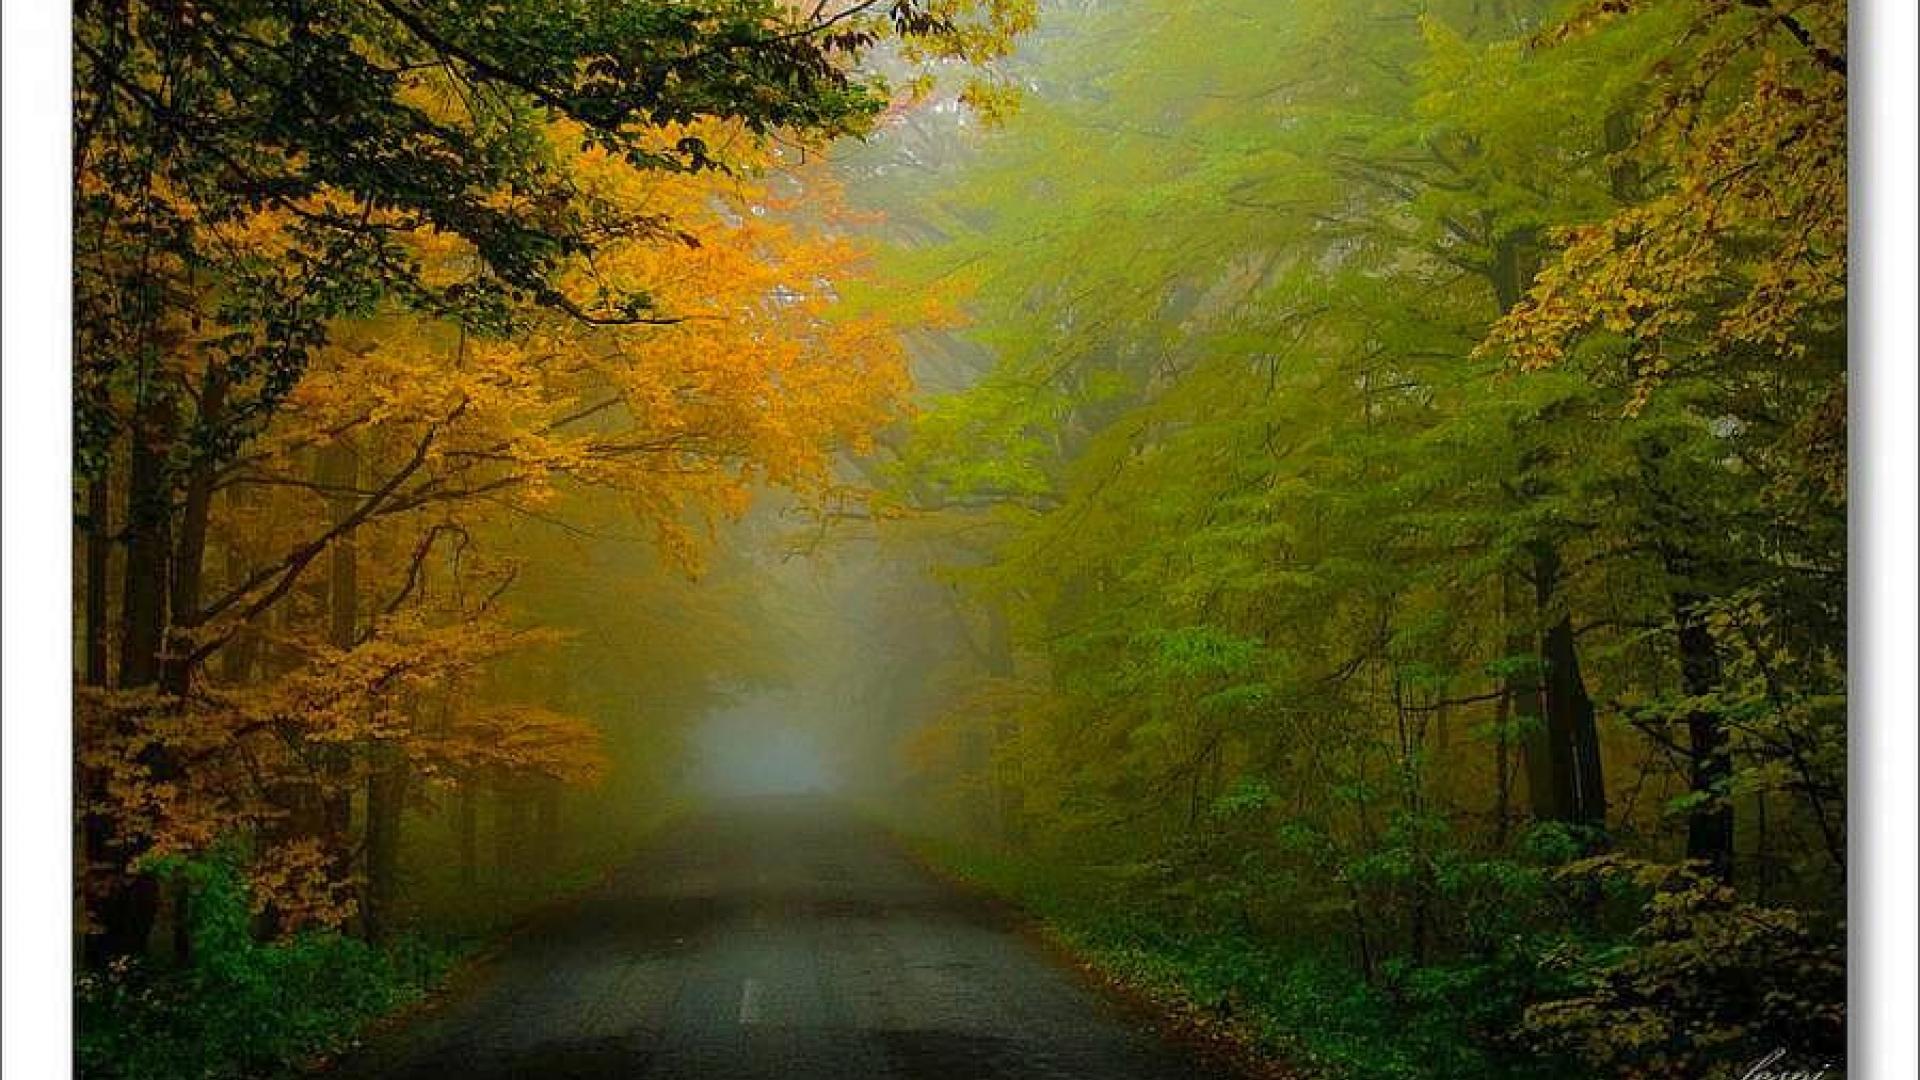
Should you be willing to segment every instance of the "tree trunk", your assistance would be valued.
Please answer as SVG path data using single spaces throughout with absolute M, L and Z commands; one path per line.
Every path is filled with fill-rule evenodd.
M 242 624 L 233 629 L 232 636 L 220 653 L 220 679 L 227 686 L 245 686 L 255 678 L 256 663 L 262 659 L 262 638 L 260 632 L 250 624 Z M 235 547 L 229 545 L 225 560 L 225 573 L 227 581 L 240 581 L 248 574 L 243 554 Z M 229 507 L 244 506 L 245 502 L 239 494 L 242 488 L 229 488 Z
M 999 719 L 997 715 L 981 728 L 983 736 L 979 753 L 980 774 L 986 786 L 990 833 L 1003 850 L 1015 845 L 1010 809 L 1011 793 L 1002 779 L 999 761 Z M 988 601 L 986 608 L 986 631 L 985 666 L 990 678 L 1011 681 L 1016 670 L 1012 644 L 1012 635 L 1004 607 L 998 602 Z
M 283 818 L 266 826 L 266 841 L 270 846 L 297 840 L 316 840 L 328 863 L 328 876 L 335 881 L 347 881 L 353 873 L 353 789 L 351 752 L 345 746 L 305 744 L 308 774 L 277 785 L 268 795 L 285 812 Z M 325 605 L 328 622 L 328 643 L 341 651 L 355 647 L 358 616 L 355 550 L 349 537 L 342 537 L 330 548 L 327 578 L 301 590 L 307 602 Z M 223 658 L 223 675 L 238 681 L 256 661 L 270 673 L 285 669 L 294 658 L 272 645 L 273 632 L 257 635 L 243 627 Z M 357 470 L 351 447 L 342 441 L 320 449 L 312 463 L 313 482 L 324 487 L 352 486 Z M 270 613 L 278 628 L 285 631 L 292 610 L 283 606 Z M 330 511 L 336 523 L 347 511 L 341 499 L 329 497 Z M 277 914 L 269 907 L 268 933 L 277 932 Z M 290 729 L 286 736 L 297 744 L 300 736 Z
M 1670 458 L 1670 449 L 1656 437 L 1639 445 L 1642 478 L 1650 501 L 1648 522 L 1660 539 L 1657 544 L 1668 581 L 1669 603 L 1675 626 L 1683 695 L 1692 702 L 1686 710 L 1690 793 L 1698 800 L 1689 813 L 1686 858 L 1703 864 L 1709 874 L 1725 882 L 1733 879 L 1735 819 L 1729 786 L 1733 767 L 1727 734 L 1720 716 L 1711 708 L 1697 703 L 1719 689 L 1722 673 L 1717 647 L 1704 616 L 1708 599 L 1701 578 L 1701 561 L 1694 553 L 1695 536 L 1703 526 L 1703 516 L 1692 511 L 1675 491 L 1681 484 L 1663 478 L 1661 463 Z
M 1529 545 L 1535 604 L 1529 618 L 1509 612 L 1508 655 L 1538 658 L 1538 668 L 1510 676 L 1506 691 L 1516 725 L 1520 730 L 1530 806 L 1536 819 L 1588 826 L 1604 825 L 1605 796 L 1594 709 L 1583 683 L 1570 616 L 1559 601 L 1561 562 L 1553 540 L 1541 537 Z M 1519 301 L 1532 274 L 1536 257 L 1528 237 L 1511 235 L 1496 238 L 1489 278 L 1500 313 L 1509 312 Z M 1539 450 L 1524 455 L 1519 468 L 1518 494 L 1524 500 L 1537 496 Z
M 107 468 L 102 467 L 100 474 L 88 480 L 85 546 L 85 610 L 84 683 L 92 687 L 105 687 L 109 682 L 108 581 L 111 546 L 110 533 L 110 492 Z
M 177 407 L 170 395 L 152 386 L 135 415 L 131 430 L 125 516 L 127 547 L 122 586 L 119 685 L 122 689 L 147 689 L 158 684 L 167 620 L 167 595 L 171 557 L 172 492 L 167 460 L 177 424 Z M 120 835 L 112 822 L 98 814 L 87 817 L 88 856 L 107 867 L 112 878 L 102 891 L 97 911 L 99 930 L 86 942 L 88 962 L 101 965 L 112 958 L 145 953 L 157 917 L 159 885 L 151 876 L 130 871 L 146 841 L 138 837 Z M 143 755 L 143 764 L 157 772 L 165 771 L 157 748 Z
M 541 868 L 550 868 L 557 864 L 561 841 L 560 816 L 562 787 L 558 780 L 540 780 L 534 810 L 535 854 Z
M 1503 688 L 1498 701 L 1495 725 L 1495 753 L 1496 783 L 1494 815 L 1496 849 L 1504 849 L 1508 839 L 1512 814 L 1511 771 L 1511 734 L 1509 730 L 1513 709 L 1513 696 L 1510 690 Z
M 1705 801 L 1695 805 L 1688 816 L 1687 859 L 1702 862 L 1710 874 L 1726 882 L 1732 879 L 1734 848 L 1734 813 L 1728 786 L 1733 768 L 1726 733 L 1718 715 L 1711 708 L 1691 707 L 1687 714 L 1690 766 L 1690 791 Z M 1714 640 L 1701 612 L 1703 597 L 1682 593 L 1672 597 L 1680 655 L 1683 693 L 1692 700 L 1712 694 L 1720 682 L 1720 665 Z
M 1530 755 L 1529 773 L 1540 778 L 1545 789 L 1532 792 L 1536 817 L 1596 828 L 1604 825 L 1606 806 L 1602 767 L 1594 706 L 1584 686 L 1569 612 L 1558 601 L 1561 565 L 1556 547 L 1543 540 L 1533 545 L 1533 570 L 1537 611 L 1546 627 L 1540 647 L 1544 679 L 1542 702 L 1544 723 Z
M 99 474 L 87 480 L 87 517 L 85 531 L 85 572 L 83 685 L 98 689 L 109 685 L 108 583 L 110 551 L 110 493 L 107 466 L 101 466 Z M 93 877 L 92 860 L 110 840 L 104 818 L 83 812 L 74 840 L 76 876 L 82 898 L 86 895 L 86 884 Z M 88 776 L 76 766 L 75 778 L 76 790 L 82 799 L 88 798 Z M 77 951 L 84 955 L 89 947 L 84 934 L 76 939 Z M 80 737 L 76 730 L 76 745 Z
M 389 938 L 395 924 L 394 902 L 398 894 L 399 847 L 407 778 L 404 761 L 395 747 L 376 748 L 373 769 L 368 777 L 366 822 L 367 880 L 365 919 L 366 935 L 369 941 L 380 942 Z
M 1553 544 L 1544 540 L 1531 545 L 1536 625 L 1547 626 L 1538 639 L 1539 673 L 1523 673 L 1509 682 L 1516 716 L 1538 722 L 1526 725 L 1523 744 L 1526 755 L 1526 793 L 1537 821 L 1556 821 L 1598 828 L 1607 822 L 1607 791 L 1599 757 L 1599 729 L 1594 721 L 1594 701 L 1588 697 L 1572 632 L 1572 618 L 1557 597 L 1561 564 Z M 1508 644 L 1521 644 L 1516 633 Z
M 191 692 L 194 680 L 194 633 L 201 625 L 202 582 L 216 471 L 218 435 L 225 418 L 225 404 L 229 381 L 224 366 L 212 362 L 202 377 L 194 436 L 188 443 L 194 456 L 187 470 L 174 535 L 164 654 L 159 665 L 159 683 L 164 693 L 183 700 Z M 168 910 L 175 963 L 183 967 L 191 962 L 191 894 L 185 877 L 176 878 L 169 890 Z
M 351 531 L 335 539 L 330 549 L 328 589 L 329 641 L 337 650 L 350 650 L 358 644 L 357 546 Z M 351 753 L 346 747 L 329 747 L 320 751 L 324 779 L 321 798 L 322 827 L 326 846 L 344 860 L 352 830 Z M 316 481 L 329 488 L 354 488 L 358 479 L 358 456 L 351 441 L 343 437 L 320 451 L 315 464 Z M 349 493 L 328 496 L 334 523 L 338 524 L 352 512 L 355 498 Z
M 1558 820 L 1560 808 L 1547 728 L 1543 714 L 1543 692 L 1536 610 L 1521 611 L 1519 603 L 1514 601 L 1513 583 L 1509 580 L 1506 590 L 1509 602 L 1508 616 L 1507 650 L 1510 660 L 1524 665 L 1508 674 L 1502 698 L 1521 747 L 1529 805 L 1536 820 Z
M 459 882 L 464 887 L 471 887 L 477 884 L 478 870 L 478 801 L 474 785 L 470 782 L 463 782 L 457 795 L 456 823 L 459 864 Z
M 163 688 L 170 694 L 185 696 L 191 689 L 193 674 L 188 656 L 192 649 L 191 635 L 201 624 L 202 587 L 207 539 L 216 474 L 215 443 L 224 420 L 228 379 L 223 365 L 210 364 L 202 380 L 194 458 L 187 472 L 174 547 L 170 598 L 171 622 L 169 636 L 172 640 L 162 670 Z
M 140 407 L 132 433 L 126 512 L 127 555 L 123 581 L 120 686 L 129 690 L 152 686 L 158 682 L 167 613 L 166 607 L 171 555 L 172 493 L 166 458 L 177 420 L 173 400 L 157 393 Z
M 495 844 L 495 859 L 498 876 L 502 879 L 510 878 L 520 866 L 526 831 L 527 809 L 523 792 L 511 781 L 499 787 L 496 808 Z

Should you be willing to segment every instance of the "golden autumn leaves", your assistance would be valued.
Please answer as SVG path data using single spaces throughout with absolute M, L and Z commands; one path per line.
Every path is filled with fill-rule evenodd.
M 1564 230 L 1560 256 L 1540 273 L 1526 297 L 1496 325 L 1482 349 L 1501 349 L 1524 369 L 1548 367 L 1565 359 L 1581 339 L 1598 332 L 1633 343 L 1637 406 L 1678 363 L 1746 348 L 1804 359 L 1809 332 L 1839 333 L 1822 314 L 1844 304 L 1848 245 L 1847 153 L 1846 4 L 1820 0 L 1777 13 L 1766 5 L 1704 4 L 1685 32 L 1704 43 L 1694 63 L 1658 88 L 1642 134 L 1650 153 L 1613 165 L 1671 179 L 1659 195 L 1623 208 L 1605 220 Z M 1571 24 L 1561 35 L 1584 34 L 1613 13 L 1602 4 Z M 1783 24 L 1796 44 L 1763 46 Z
M 356 913 L 352 843 L 323 822 L 382 770 L 403 769 L 410 801 L 466 786 L 526 782 L 592 783 L 608 766 L 594 722 L 499 692 L 488 672 L 506 658 L 557 644 L 565 632 L 521 626 L 506 604 L 520 566 L 488 542 L 513 523 L 551 519 L 564 492 L 596 489 L 624 503 L 675 566 L 696 572 L 712 526 L 742 513 L 763 484 L 825 498 L 839 451 L 863 448 L 904 406 L 908 382 L 900 349 L 885 315 L 839 311 L 838 290 L 861 274 L 859 248 L 833 231 L 837 193 L 823 174 L 784 172 L 765 141 L 718 122 L 657 132 L 666 144 L 696 134 L 727 164 L 725 171 L 642 170 L 589 145 L 575 125 L 550 123 L 545 152 L 575 193 L 567 208 L 606 230 L 592 257 L 570 262 L 556 282 L 567 304 L 526 311 L 512 335 L 491 337 L 398 303 L 335 325 L 279 408 L 211 478 L 206 620 L 172 629 L 167 651 L 196 665 L 188 691 L 83 689 L 78 707 L 82 769 L 96 778 L 87 812 L 112 818 L 117 835 L 143 838 L 143 861 L 202 851 L 224 836 L 246 835 L 255 901 L 283 929 L 348 922 Z M 429 283 L 453 284 L 475 273 L 478 258 L 468 242 L 375 208 L 367 219 L 393 228 Z M 272 205 L 208 229 L 233 257 L 271 263 L 291 250 L 303 207 Z M 181 318 L 171 329 L 163 377 L 187 386 L 207 386 L 219 322 Z M 586 320 L 564 310 L 598 311 L 600 297 L 643 293 L 647 318 Z

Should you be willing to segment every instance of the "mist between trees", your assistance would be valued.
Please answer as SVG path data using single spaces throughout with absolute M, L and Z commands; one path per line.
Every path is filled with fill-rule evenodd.
M 1781 1047 L 1811 1062 L 1844 1058 L 1846 847 L 1846 6 L 1837 0 L 1586 3 L 1360 0 L 871 4 L 84 3 L 80 4 L 75 20 L 76 861 L 82 1065 L 89 1075 L 254 1075 L 337 1045 L 513 918 L 620 862 L 678 805 L 719 792 L 830 789 L 890 821 L 931 859 L 1030 908 L 1092 962 L 1309 1074 L 1732 1076 Z

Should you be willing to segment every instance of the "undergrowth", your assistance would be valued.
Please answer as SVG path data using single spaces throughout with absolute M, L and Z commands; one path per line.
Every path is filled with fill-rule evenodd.
M 170 867 L 169 874 L 186 878 L 190 897 L 190 960 L 181 966 L 150 959 L 119 961 L 102 973 L 82 973 L 75 982 L 77 1075 L 95 1080 L 235 1080 L 279 1075 L 308 1059 L 345 1048 L 365 1023 L 418 999 L 472 947 L 466 944 L 407 935 L 381 947 L 332 931 L 307 931 L 270 943 L 256 942 L 250 932 L 251 912 L 238 864 L 224 853 Z
M 1039 920 L 1050 939 L 1103 976 L 1181 1015 L 1196 1026 L 1220 1031 L 1301 1075 L 1379 1080 L 1479 1077 L 1510 1079 L 1564 1076 L 1566 1064 L 1503 1048 L 1499 1036 L 1519 1023 L 1525 1000 L 1539 992 L 1540 967 L 1518 949 L 1477 959 L 1420 966 L 1387 964 L 1370 983 L 1345 956 L 1311 943 L 1223 928 L 1170 908 L 1140 885 L 1128 868 L 1060 867 L 1035 858 L 1003 854 L 942 840 L 914 837 L 907 842 L 929 863 L 974 887 L 1006 900 Z
M 257 941 L 242 857 L 232 847 L 155 867 L 161 876 L 182 886 L 187 896 L 189 950 L 185 964 L 158 955 L 116 962 L 105 971 L 78 973 L 75 983 L 75 1072 L 88 1080 L 246 1080 L 290 1076 L 354 1046 L 369 1025 L 426 997 L 461 962 L 474 956 L 545 905 L 589 888 L 668 816 L 664 813 L 644 823 L 591 835 L 537 869 L 498 870 L 469 880 L 442 860 L 421 857 L 407 862 L 401 932 L 380 946 L 334 930 L 310 930 L 267 942 Z M 444 840 L 423 827 L 411 841 L 417 846 Z

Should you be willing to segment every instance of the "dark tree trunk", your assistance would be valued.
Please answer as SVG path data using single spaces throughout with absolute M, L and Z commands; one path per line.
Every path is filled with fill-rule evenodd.
M 102 467 L 99 474 L 88 480 L 85 544 L 85 637 L 82 679 L 85 686 L 103 689 L 109 682 L 108 582 L 110 551 L 110 493 L 107 468 Z M 94 873 L 92 862 L 111 840 L 106 821 L 97 814 L 83 813 L 75 841 L 81 892 Z M 83 800 L 89 797 L 88 776 L 76 767 L 76 795 Z M 76 943 L 84 956 L 91 951 L 91 943 L 83 937 Z
M 1580 676 L 1580 656 L 1572 635 L 1572 618 L 1557 597 L 1561 564 L 1553 543 L 1541 541 L 1532 546 L 1532 577 L 1534 581 L 1534 614 L 1544 629 L 1538 640 L 1539 674 L 1518 676 L 1511 683 L 1516 716 L 1539 722 L 1526 725 L 1526 788 L 1536 819 L 1600 828 L 1607 820 L 1607 791 L 1599 757 L 1599 729 L 1594 721 L 1594 702 L 1586 693 L 1586 680 Z
M 1605 795 L 1594 709 L 1583 682 L 1570 616 L 1559 601 L 1561 566 L 1557 547 L 1551 539 L 1541 538 L 1529 545 L 1534 597 L 1532 613 L 1509 612 L 1508 655 L 1537 659 L 1538 665 L 1508 678 L 1504 696 L 1520 738 L 1530 806 L 1535 819 L 1598 827 L 1604 823 Z M 1493 237 L 1493 260 L 1488 275 L 1500 313 L 1507 313 L 1520 301 L 1538 259 L 1530 234 Z M 1521 458 L 1515 494 L 1524 501 L 1539 496 L 1537 470 L 1543 452 L 1533 449 Z
M 1509 603 L 1507 615 L 1507 652 L 1511 661 L 1521 664 L 1506 677 L 1502 704 L 1521 748 L 1529 806 L 1536 820 L 1557 820 L 1561 809 L 1543 707 L 1544 692 L 1542 683 L 1539 636 L 1536 629 L 1537 610 L 1523 610 L 1513 594 L 1518 591 L 1510 579 L 1506 587 Z
M 347 649 L 356 644 L 358 617 L 357 592 L 357 545 L 351 530 L 334 540 L 329 553 L 330 566 L 329 589 L 330 639 L 336 647 Z M 356 449 L 344 438 L 321 451 L 315 468 L 319 482 L 330 489 L 351 489 L 357 485 L 359 472 Z M 342 522 L 352 513 L 356 500 L 350 492 L 336 492 L 328 497 L 334 524 Z
M 539 784 L 534 810 L 535 853 L 541 867 L 552 867 L 557 863 L 560 853 L 561 838 L 560 817 L 562 787 L 557 780 L 541 780 Z
M 337 650 L 350 650 L 358 644 L 357 546 L 351 531 L 335 539 L 330 549 L 328 587 L 329 641 Z M 349 749 L 331 746 L 320 751 L 324 780 L 321 801 L 322 826 L 326 845 L 344 859 L 352 829 L 352 798 L 349 777 L 353 767 Z M 353 488 L 358 484 L 358 454 L 352 443 L 343 437 L 320 451 L 315 466 L 317 482 L 329 488 Z M 355 501 L 350 492 L 330 495 L 331 513 L 336 524 L 351 514 Z
M 105 687 L 109 680 L 108 583 L 111 547 L 110 532 L 110 491 L 107 470 L 103 468 L 101 473 L 88 481 L 86 534 L 85 539 L 85 612 L 84 681 L 87 686 Z
M 194 684 L 193 633 L 201 624 L 202 582 L 214 490 L 219 433 L 224 422 L 228 380 L 224 366 L 210 363 L 202 379 L 194 436 L 189 442 L 193 457 L 186 473 L 181 504 L 176 513 L 168 606 L 167 646 L 160 664 L 160 687 L 166 694 L 185 699 Z M 185 877 L 176 879 L 170 887 L 168 908 L 175 962 L 183 967 L 191 961 L 191 894 Z
M 137 409 L 131 431 L 125 521 L 127 553 L 123 572 L 118 686 L 124 689 L 150 689 L 159 683 L 167 620 L 167 596 L 171 560 L 172 488 L 167 459 L 177 424 L 177 407 L 171 396 L 155 387 Z M 97 904 L 98 931 L 85 942 L 86 960 L 97 965 L 116 957 L 145 953 L 158 912 L 159 888 L 152 876 L 131 872 L 145 840 L 121 834 L 103 815 L 89 814 L 86 825 L 88 856 L 109 875 Z M 144 756 L 143 764 L 157 773 L 165 772 L 160 750 Z
M 220 679 L 228 686 L 245 685 L 254 678 L 256 662 L 261 658 L 261 635 L 250 625 L 244 622 L 232 630 L 231 636 L 220 652 Z M 244 555 L 236 544 L 225 547 L 223 571 L 226 582 L 238 582 L 247 576 L 248 568 Z M 226 502 L 230 513 L 244 513 L 250 502 L 246 486 L 232 486 L 227 489 Z
M 206 546 L 216 475 L 216 444 L 220 427 L 224 422 L 228 379 L 223 366 L 212 363 L 203 377 L 199 405 L 199 419 L 193 461 L 187 472 L 174 545 L 170 600 L 172 645 L 162 666 L 162 687 L 170 694 L 185 696 L 191 688 L 193 675 L 188 657 L 191 633 L 201 625 L 202 591 Z
M 1702 560 L 1696 555 L 1697 532 L 1704 527 L 1704 515 L 1695 512 L 1677 492 L 1685 485 L 1663 473 L 1663 463 L 1670 460 L 1670 449 L 1656 437 L 1639 445 L 1642 478 L 1651 504 L 1648 514 L 1666 574 L 1680 664 L 1682 694 L 1692 702 L 1685 713 L 1690 792 L 1699 800 L 1689 813 L 1686 858 L 1701 863 L 1708 873 L 1726 882 L 1733 878 L 1736 817 L 1729 789 L 1733 762 L 1727 732 L 1717 711 L 1699 703 L 1719 689 L 1722 672 L 1718 649 L 1706 620 L 1708 586 L 1702 580 Z
M 457 798 L 456 821 L 460 884 L 466 887 L 472 887 L 477 883 L 478 871 L 478 801 L 474 786 L 471 782 L 463 782 Z
M 1736 821 L 1728 787 L 1732 772 L 1732 761 L 1726 733 L 1719 717 L 1711 708 L 1693 707 L 1686 714 L 1690 762 L 1690 790 L 1705 801 L 1692 808 L 1688 822 L 1687 858 L 1703 863 L 1709 872 L 1721 880 L 1732 880 Z M 1720 680 L 1720 663 L 1712 635 L 1701 612 L 1704 598 L 1687 593 L 1673 596 L 1684 695 L 1695 700 L 1715 692 Z
M 1513 710 L 1513 695 L 1510 689 L 1503 688 L 1498 701 L 1495 725 L 1495 752 L 1496 784 L 1494 814 L 1496 848 L 1504 848 L 1508 840 L 1512 815 L 1511 768 L 1512 742 L 1510 729 Z
M 1604 825 L 1606 808 L 1604 781 L 1594 706 L 1584 686 L 1569 612 L 1558 601 L 1561 568 L 1557 549 L 1545 541 L 1533 545 L 1533 571 L 1537 610 L 1546 627 L 1540 646 L 1544 680 L 1542 703 L 1544 721 L 1540 736 L 1531 747 L 1529 773 L 1542 781 L 1545 789 L 1532 792 L 1536 817 L 1596 828 Z
M 126 518 L 127 556 L 123 581 L 120 686 L 129 690 L 152 686 L 158 683 L 167 614 L 166 608 L 171 556 L 172 490 L 166 458 L 176 423 L 175 405 L 169 398 L 156 394 L 142 406 L 132 433 Z
M 498 875 L 503 878 L 511 876 L 521 865 L 521 856 L 526 841 L 527 808 L 523 790 L 509 781 L 498 789 L 496 806 L 495 843 L 495 861 Z
M 368 941 L 381 942 L 389 937 L 395 925 L 395 903 L 398 893 L 398 876 L 402 819 L 407 781 L 405 765 L 396 748 L 381 748 L 375 755 L 374 767 L 368 778 L 366 823 L 367 881 L 365 924 Z

